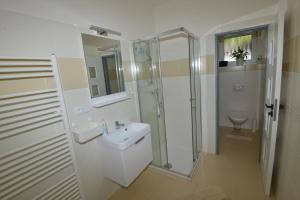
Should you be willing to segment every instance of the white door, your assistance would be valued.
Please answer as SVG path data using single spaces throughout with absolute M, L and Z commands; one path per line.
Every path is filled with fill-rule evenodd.
M 268 30 L 268 54 L 266 74 L 266 94 L 265 98 L 264 121 L 264 125 L 262 138 L 261 161 L 261 166 L 263 174 L 264 188 L 266 195 L 270 195 L 271 184 L 272 180 L 273 168 L 275 156 L 275 151 L 277 134 L 278 120 L 278 113 L 280 101 L 281 78 L 282 72 L 282 66 L 284 31 L 284 11 L 283 13 L 278 14 L 277 21 L 269 25 Z

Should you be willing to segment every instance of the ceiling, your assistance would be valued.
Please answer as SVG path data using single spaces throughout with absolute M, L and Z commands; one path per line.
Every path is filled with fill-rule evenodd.
M 167 2 L 168 2 L 173 0 L 138 0 L 138 2 L 142 2 L 146 4 L 149 4 L 153 6 L 158 6 Z

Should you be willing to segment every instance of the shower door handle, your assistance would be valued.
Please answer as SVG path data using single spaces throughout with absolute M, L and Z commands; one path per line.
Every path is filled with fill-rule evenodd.
M 160 117 L 160 105 L 158 101 L 157 104 L 157 116 Z
M 161 113 L 160 109 L 160 105 L 161 105 L 159 100 L 159 96 L 158 89 L 155 90 L 156 100 L 156 104 L 157 116 L 160 117 Z

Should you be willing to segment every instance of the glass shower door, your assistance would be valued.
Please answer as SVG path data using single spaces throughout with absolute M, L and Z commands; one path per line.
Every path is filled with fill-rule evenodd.
M 188 40 L 189 38 L 189 53 L 190 75 L 190 83 L 191 103 L 191 107 L 192 131 L 193 157 L 194 163 L 198 158 L 200 151 L 201 153 L 202 143 L 201 122 L 201 100 L 200 67 L 200 47 L 199 40 L 189 35 Z
M 162 85 L 160 77 L 159 54 L 159 43 L 157 39 L 135 42 L 133 46 L 134 50 L 134 55 L 136 67 L 136 75 L 137 87 L 139 96 L 140 112 L 140 117 L 142 122 L 149 123 L 151 126 L 151 136 L 152 142 L 153 160 L 152 164 L 159 167 L 164 168 L 168 168 L 168 163 L 166 141 L 164 115 L 163 98 L 162 89 Z

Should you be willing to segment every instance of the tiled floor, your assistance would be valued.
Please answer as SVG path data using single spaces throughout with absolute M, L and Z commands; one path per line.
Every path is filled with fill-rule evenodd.
M 151 168 L 146 169 L 129 188 L 123 188 L 116 192 L 111 198 L 111 200 L 269 200 L 264 195 L 259 163 L 258 164 L 259 154 L 259 145 L 260 147 L 259 135 L 248 132 L 241 133 L 251 137 L 252 141 L 231 137 L 227 137 L 226 134 L 231 134 L 232 128 L 221 128 L 220 145 L 220 155 L 212 155 L 204 154 L 193 176 L 191 181 L 176 177 Z

